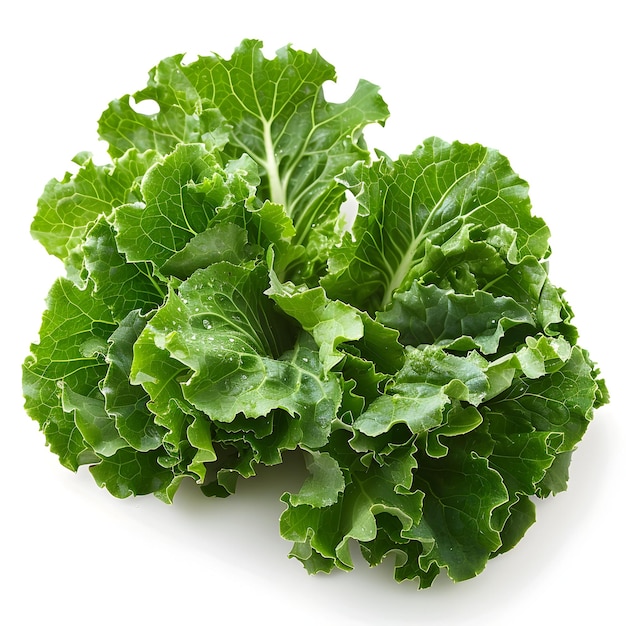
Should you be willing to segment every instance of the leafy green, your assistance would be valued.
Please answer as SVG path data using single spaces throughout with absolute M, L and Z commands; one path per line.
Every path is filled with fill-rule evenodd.
M 426 269 L 419 266 L 431 261 L 431 248 L 436 248 L 448 263 L 440 259 L 438 264 L 430 269 L 429 281 L 442 287 L 453 286 L 463 293 L 491 283 L 504 270 L 493 261 L 515 263 L 528 254 L 540 260 L 548 253 L 548 231 L 543 221 L 531 215 L 526 185 L 511 169 L 508 161 L 497 152 L 478 145 L 449 144 L 432 137 L 410 154 L 393 162 L 384 156 L 370 167 L 359 161 L 342 174 L 342 181 L 355 195 L 360 207 L 352 238 L 345 237 L 344 245 L 332 253 L 330 259 L 331 273 L 324 282 L 331 295 L 340 294 L 354 304 L 371 312 L 382 310 L 391 303 L 393 295 L 414 275 L 423 277 Z M 465 251 L 451 262 L 459 245 L 467 246 Z M 493 250 L 495 254 L 485 263 L 485 255 Z M 470 243 L 465 240 L 475 234 Z M 486 242 L 481 247 L 476 240 Z
M 566 489 L 571 458 L 597 408 L 609 401 L 605 384 L 587 352 L 579 346 L 571 308 L 548 275 L 549 233 L 544 221 L 532 214 L 527 185 L 495 149 L 432 138 L 395 160 L 379 152 L 373 158 L 362 137 L 365 125 L 384 122 L 389 113 L 375 86 L 362 80 L 344 104 L 325 101 L 323 83 L 335 79 L 334 68 L 318 55 L 285 48 L 266 60 L 259 41 L 245 40 L 227 60 L 213 54 L 185 64 L 182 54 L 164 60 L 150 72 L 146 88 L 111 102 L 99 121 L 100 136 L 109 143 L 110 164 L 96 165 L 85 152 L 74 159 L 79 170 L 45 186 L 31 234 L 64 263 L 68 274 L 52 284 L 37 341 L 22 366 L 25 409 L 39 424 L 52 451 L 69 470 L 88 465 L 97 483 L 119 498 L 150 493 L 170 503 L 183 479 L 193 479 L 208 496 L 228 496 L 260 467 L 280 464 L 288 450 L 302 454 L 308 475 L 298 491 L 284 494 L 280 530 L 309 572 L 353 569 L 352 541 L 372 566 L 395 554 L 395 578 L 429 586 L 442 569 L 456 582 L 477 575 L 492 558 L 514 547 L 535 520 L 534 500 Z M 153 99 L 159 111 L 149 115 L 136 111 L 132 103 Z M 349 192 L 357 201 L 352 221 L 343 208 Z
M 167 154 L 179 144 L 201 142 L 220 145 L 227 136 L 222 152 L 228 160 L 248 155 L 258 163 L 261 176 L 258 190 L 260 196 L 282 205 L 296 227 L 293 244 L 310 244 L 310 254 L 314 257 L 317 247 L 335 239 L 335 228 L 343 198 L 343 188 L 335 179 L 347 166 L 370 157 L 362 137 L 363 127 L 374 122 L 383 122 L 388 116 L 388 110 L 375 85 L 361 80 L 347 102 L 337 104 L 325 101 L 322 88 L 325 82 L 335 80 L 335 69 L 315 51 L 307 53 L 287 47 L 279 50 L 273 59 L 263 58 L 260 41 L 245 40 L 228 60 L 215 55 L 202 57 L 189 64 L 183 64 L 183 54 L 163 60 L 150 73 L 148 86 L 131 97 L 137 102 L 151 100 L 159 104 L 159 113 L 149 116 L 140 115 L 133 110 L 128 96 L 113 102 L 103 114 L 99 123 L 101 136 L 109 142 L 111 156 L 120 157 L 132 147 L 141 151 L 154 149 Z M 216 121 L 215 110 L 221 115 Z

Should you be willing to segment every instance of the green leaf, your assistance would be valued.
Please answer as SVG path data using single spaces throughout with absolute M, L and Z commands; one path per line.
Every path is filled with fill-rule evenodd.
M 445 456 L 448 452 L 448 448 L 445 442 L 447 438 L 466 434 L 480 426 L 483 421 L 482 415 L 475 407 L 456 404 L 444 413 L 444 418 L 441 423 L 427 432 L 423 438 L 425 450 L 430 457 L 437 458 Z
M 128 96 L 112 103 L 100 121 L 100 135 L 110 142 L 112 154 L 118 154 L 131 146 L 154 147 L 166 154 L 179 142 L 196 142 L 213 128 L 224 129 L 218 122 L 202 123 L 204 110 L 216 108 L 231 128 L 224 151 L 233 159 L 247 153 L 259 164 L 262 178 L 259 194 L 262 199 L 284 205 L 298 232 L 298 244 L 307 239 L 314 225 L 337 219 L 344 192 L 334 178 L 357 160 L 370 158 L 362 138 L 363 127 L 371 123 L 382 123 L 388 115 L 388 110 L 374 85 L 362 80 L 345 103 L 330 103 L 324 99 L 322 87 L 325 82 L 336 79 L 334 68 L 315 51 L 308 53 L 284 47 L 271 59 L 263 58 L 260 41 L 244 40 L 229 60 L 216 55 L 201 56 L 194 62 L 183 64 L 181 55 L 165 59 L 151 71 L 148 87 L 134 95 L 135 101 L 154 100 L 161 109 L 157 115 L 143 116 L 133 110 Z
M 273 303 L 264 293 L 268 284 L 268 270 L 262 265 L 244 267 L 222 262 L 196 272 L 182 284 L 178 294 L 171 292 L 165 305 L 150 322 L 149 327 L 155 335 L 155 343 L 192 372 L 183 388 L 184 398 L 218 422 L 231 422 L 239 412 L 251 418 L 267 415 L 271 410 L 280 408 L 302 419 L 303 444 L 316 449 L 325 442 L 340 401 L 340 386 L 335 376 L 325 376 L 317 351 L 305 341 L 297 341 L 287 319 L 278 315 Z
M 72 414 L 74 423 L 92 450 L 100 456 L 109 457 L 116 453 L 119 449 L 127 447 L 127 443 L 120 435 L 115 425 L 114 419 L 106 412 L 103 399 L 90 397 L 76 393 L 62 382 L 60 386 L 62 391 L 61 397 L 62 407 L 65 413 Z
M 532 500 L 526 496 L 520 496 L 510 507 L 508 511 L 508 517 L 504 526 L 500 534 L 502 543 L 501 547 L 493 554 L 495 556 L 511 549 L 520 541 L 530 526 L 536 521 L 535 506 Z
M 159 465 L 157 452 L 141 453 L 135 450 L 125 448 L 120 450 L 115 454 L 90 467 L 90 471 L 98 485 L 105 488 L 115 497 L 124 498 L 152 493 L 167 503 L 171 502 L 181 480 L 181 476 L 175 476 L 172 471 Z
M 359 204 L 359 213 L 354 228 L 354 238 L 344 238 L 344 245 L 330 256 L 331 275 L 322 282 L 331 297 L 340 297 L 355 306 L 373 312 L 384 309 L 391 301 L 396 290 L 402 287 L 413 269 L 424 257 L 429 245 L 442 245 L 465 226 L 480 225 L 481 229 L 506 225 L 515 231 L 515 253 L 511 261 L 519 260 L 529 254 L 541 259 L 548 251 L 548 231 L 542 219 L 531 216 L 526 184 L 511 169 L 507 160 L 497 152 L 478 145 L 451 144 L 435 138 L 426 141 L 412 153 L 393 162 L 384 156 L 370 167 L 358 162 L 341 175 L 345 185 L 354 193 Z
M 58 455 L 62 464 L 75 471 L 80 464 L 93 462 L 96 458 L 92 449 L 76 426 L 74 412 L 86 410 L 93 414 L 95 405 L 84 399 L 84 407 L 79 407 L 77 402 L 71 402 L 64 409 L 62 396 L 85 397 L 97 402 L 102 400 L 98 384 L 104 377 L 107 367 L 103 358 L 107 348 L 107 341 L 115 328 L 109 308 L 97 297 L 91 288 L 81 289 L 68 279 L 60 278 L 53 284 L 47 299 L 47 308 L 43 315 L 39 343 L 31 345 L 31 355 L 25 359 L 23 370 L 23 388 L 26 401 L 25 408 L 29 415 L 38 422 L 52 451 Z M 87 422 L 95 417 L 86 416 Z
M 146 319 L 142 317 L 139 311 L 131 311 L 109 338 L 109 348 L 106 358 L 109 367 L 101 386 L 106 413 L 114 418 L 117 430 L 129 445 L 142 452 L 159 448 L 163 444 L 164 429 L 154 424 L 154 416 L 146 406 L 150 398 L 142 386 L 131 384 L 130 377 L 133 358 L 133 348 L 138 337 L 146 325 Z
M 531 378 L 521 376 L 513 380 L 508 390 L 487 402 L 492 430 L 497 423 L 499 431 L 506 427 L 508 433 L 514 427 L 522 432 L 535 431 L 561 434 L 564 440 L 559 450 L 572 450 L 582 437 L 589 423 L 594 402 L 597 385 L 593 377 L 589 362 L 580 348 L 574 347 L 569 358 L 557 369 L 542 376 Z
M 338 443 L 336 436 L 329 445 L 348 479 L 336 502 L 325 506 L 315 506 L 309 503 L 295 503 L 291 494 L 285 494 L 281 499 L 289 505 L 281 516 L 280 526 L 283 537 L 296 543 L 290 555 L 301 560 L 309 571 L 329 571 L 333 566 L 346 570 L 354 568 L 349 549 L 349 541 L 368 542 L 376 539 L 378 530 L 377 519 L 391 517 L 397 519 L 405 533 L 417 527 L 421 518 L 423 493 L 411 490 L 412 473 L 417 463 L 412 455 L 414 448 L 404 448 L 391 455 L 385 465 L 372 465 L 367 469 L 349 452 L 345 442 Z
M 453 400 L 468 402 L 475 404 L 479 404 L 489 389 L 488 379 L 481 364 L 471 359 L 447 354 L 440 349 L 426 348 L 422 350 L 413 350 L 408 353 L 406 362 L 403 368 L 386 388 L 385 394 L 374 400 L 368 407 L 354 422 L 355 429 L 369 436 L 376 436 L 386 432 L 395 424 L 405 423 L 413 434 L 421 434 L 440 425 L 444 417 L 444 411 Z
M 227 222 L 216 224 L 197 234 L 182 249 L 167 260 L 161 268 L 162 272 L 167 275 L 172 275 L 184 280 L 190 276 L 195 270 L 208 267 L 210 264 L 224 261 L 234 264 L 255 258 L 254 252 L 249 244 L 247 231 L 236 224 Z
M 115 321 L 119 323 L 132 311 L 139 310 L 145 313 L 157 308 L 162 302 L 167 288 L 155 275 L 148 263 L 131 263 L 118 251 L 112 226 L 104 219 L 100 217 L 87 232 L 82 248 L 84 256 L 84 266 L 98 296 L 110 309 Z M 124 288 L 120 289 L 121 284 Z
M 361 312 L 340 301 L 329 301 L 322 287 L 309 288 L 305 286 L 297 287 L 291 282 L 281 283 L 275 272 L 270 270 L 270 287 L 265 293 L 276 302 L 285 313 L 298 321 L 302 328 L 313 336 L 320 350 L 320 359 L 326 373 L 345 357 L 337 348 L 342 343 L 360 339 L 363 335 L 364 329 Z
M 171 457 L 169 462 L 178 462 L 188 436 L 187 434 L 195 415 L 194 408 L 184 399 L 181 385 L 190 375 L 189 368 L 170 357 L 169 353 L 156 345 L 156 335 L 148 324 L 133 344 L 133 357 L 129 377 L 130 384 L 134 386 L 141 385 L 149 397 L 146 407 L 154 414 L 154 423 L 165 430 L 162 443 L 165 450 Z
M 138 182 L 150 166 L 159 157 L 153 152 L 140 153 L 131 151 L 111 164 L 96 166 L 88 153 L 80 153 L 73 161 L 80 166 L 76 174 L 66 173 L 62 180 L 53 179 L 46 186 L 38 202 L 38 210 L 31 226 L 31 234 L 36 240 L 40 241 L 49 253 L 56 256 L 64 262 L 72 278 L 77 281 L 82 265 L 81 244 L 91 225 L 101 216 L 109 216 L 115 207 L 127 203 L 141 200 Z
M 281 282 L 275 271 L 270 269 L 270 287 L 266 292 L 280 307 L 288 315 L 296 319 L 303 329 L 312 335 L 320 349 L 320 356 L 326 372 L 338 365 L 345 357 L 345 352 L 339 348 L 348 349 L 347 343 L 358 349 L 362 357 L 376 362 L 379 368 L 384 372 L 395 371 L 404 363 L 404 350 L 398 341 L 398 334 L 394 329 L 386 327 L 374 320 L 366 313 L 339 300 L 332 300 L 328 298 L 323 288 L 319 286 L 312 288 L 302 285 L 297 286 L 290 282 Z M 270 254 L 270 267 L 273 267 L 273 254 Z
M 378 314 L 377 318 L 383 325 L 397 329 L 400 333 L 400 341 L 406 345 L 419 346 L 425 344 L 431 344 L 459 351 L 479 350 L 484 354 L 492 354 L 498 351 L 500 341 L 508 329 L 515 326 L 526 325 L 528 333 L 533 331 L 535 322 L 530 312 L 511 298 L 503 296 L 497 297 L 483 291 L 476 291 L 470 295 L 455 293 L 451 290 L 443 290 L 434 285 L 424 286 L 415 281 L 406 291 L 395 294 L 390 307 Z
M 141 187 L 144 202 L 123 205 L 117 208 L 114 217 L 118 246 L 130 262 L 152 262 L 158 270 L 174 255 L 182 250 L 197 235 L 205 230 L 219 208 L 238 203 L 245 204 L 254 194 L 254 188 L 248 181 L 249 169 L 222 168 L 214 154 L 201 144 L 179 144 L 173 152 L 149 170 L 142 180 Z M 253 167 L 248 159 L 247 166 Z
M 150 71 L 148 87 L 132 96 L 127 95 L 111 102 L 100 118 L 98 124 L 99 136 L 109 143 L 109 153 L 114 157 L 119 157 L 129 149 L 154 150 L 161 154 L 168 154 L 180 143 L 203 143 L 210 149 L 223 147 L 227 140 L 230 128 L 218 110 L 208 107 L 180 70 L 180 64 L 184 55 L 179 55 L 164 61 Z M 149 114 L 140 112 L 137 105 L 146 102 L 156 105 L 157 111 Z
M 567 482 L 567 469 L 571 453 L 584 435 L 592 415 L 598 384 L 595 380 L 592 367 L 586 354 L 579 347 L 574 347 L 569 358 L 558 367 L 544 375 L 533 378 L 522 376 L 515 378 L 507 391 L 487 402 L 483 414 L 489 420 L 491 432 L 519 433 L 542 432 L 550 435 L 548 452 L 556 457 L 553 470 L 549 469 L 544 479 L 545 488 L 539 488 L 540 495 L 563 490 Z M 557 458 L 563 462 L 556 463 Z
M 296 494 L 288 494 L 286 500 L 292 506 L 306 505 L 317 508 L 326 507 L 336 503 L 340 493 L 345 489 L 345 481 L 338 463 L 330 454 L 311 451 L 306 456 L 306 465 L 310 475 Z
M 423 504 L 423 515 L 418 527 L 409 535 L 424 544 L 424 552 L 419 555 L 419 570 L 427 571 L 433 566 L 446 568 L 450 577 L 455 581 L 465 580 L 474 576 L 484 569 L 492 553 L 501 547 L 500 536 L 492 521 L 493 511 L 508 501 L 508 495 L 501 476 L 489 466 L 488 461 L 473 450 L 472 439 L 456 437 L 450 440 L 450 449 L 445 458 L 433 459 L 427 456 L 422 457 L 416 477 L 416 484 L 425 494 Z
M 544 478 L 548 469 L 553 465 L 560 438 L 545 432 L 531 432 L 529 433 L 514 433 L 510 435 L 498 434 L 492 435 L 494 440 L 494 449 L 489 458 L 489 465 L 502 476 L 509 495 L 509 503 L 494 514 L 494 525 L 501 528 L 508 524 L 518 525 L 518 535 L 520 528 L 520 520 L 508 520 L 513 513 L 512 509 L 520 500 L 537 493 L 537 486 Z M 529 512 L 532 505 L 529 501 L 524 506 L 524 511 Z M 509 545 L 513 539 L 509 537 Z

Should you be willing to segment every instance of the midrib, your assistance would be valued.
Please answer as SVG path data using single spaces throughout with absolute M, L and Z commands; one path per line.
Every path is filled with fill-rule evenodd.
M 270 197 L 272 202 L 283 205 L 287 211 L 286 198 L 286 192 L 280 177 L 271 131 L 271 121 L 263 119 L 263 130 L 264 148 L 266 156 L 264 163 L 268 178 L 270 187 Z
M 480 169 L 484 164 L 487 154 L 486 154 L 478 165 L 453 182 L 443 194 L 440 199 L 430 212 L 426 220 L 417 234 L 410 242 L 395 271 L 392 275 L 385 291 L 381 304 L 381 309 L 384 309 L 391 301 L 394 291 L 401 285 L 414 263 L 414 259 L 418 250 L 426 239 L 433 216 L 437 213 L 454 188 L 458 186 L 460 182 Z M 472 214 L 477 208 L 464 215 L 466 217 Z
M 392 296 L 394 292 L 402 283 L 406 275 L 412 267 L 415 255 L 421 242 L 419 235 L 418 237 L 413 239 L 392 276 L 385 291 L 381 305 L 381 309 L 384 309 L 391 301 Z

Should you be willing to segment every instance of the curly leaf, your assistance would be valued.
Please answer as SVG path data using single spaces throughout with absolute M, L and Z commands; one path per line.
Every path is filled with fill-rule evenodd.
M 71 277 L 77 281 L 82 265 L 81 245 L 86 233 L 100 215 L 109 216 L 116 206 L 141 200 L 139 185 L 142 177 L 150 166 L 159 158 L 155 152 L 139 153 L 135 151 L 130 151 L 112 164 L 96 166 L 88 153 L 81 153 L 73 159 L 80 167 L 75 174 L 66 173 L 62 180 L 53 179 L 46 186 L 38 202 L 38 210 L 31 226 L 31 235 L 41 243 L 49 253 L 56 256 L 64 262 Z
M 323 282 L 331 297 L 341 297 L 354 305 L 372 312 L 384 309 L 391 301 L 396 290 L 402 287 L 415 266 L 424 258 L 428 246 L 444 244 L 465 226 L 480 225 L 481 229 L 505 225 L 515 230 L 515 249 L 510 254 L 518 261 L 528 254 L 541 258 L 548 253 L 548 231 L 542 219 L 531 216 L 526 184 L 511 169 L 508 160 L 495 151 L 477 145 L 449 144 L 432 137 L 412 153 L 393 162 L 384 157 L 370 167 L 358 163 L 347 169 L 342 178 L 346 187 L 353 191 L 359 204 L 359 216 L 355 222 L 353 238 L 345 237 L 343 246 L 331 254 L 330 265 L 331 273 Z
M 100 408 L 95 408 L 94 403 L 103 404 L 98 382 L 104 377 L 107 368 L 104 358 L 107 348 L 107 342 L 115 327 L 109 308 L 97 297 L 92 288 L 81 289 L 68 279 L 60 278 L 53 285 L 47 298 L 47 309 L 43 316 L 39 343 L 31 345 L 31 354 L 26 360 L 23 367 L 23 384 L 27 413 L 38 422 L 52 451 L 58 455 L 62 464 L 75 471 L 80 464 L 92 462 L 97 458 L 76 424 L 76 412 L 89 411 L 84 420 L 88 423 L 102 415 Z M 68 396 L 89 398 L 82 407 L 77 401 L 67 402 Z M 67 400 L 64 407 L 63 394 Z
M 132 146 L 151 147 L 167 153 L 179 142 L 197 142 L 215 127 L 220 138 L 225 125 L 215 118 L 204 124 L 205 111 L 217 109 L 230 129 L 224 151 L 233 159 L 247 153 L 258 163 L 262 177 L 259 193 L 261 199 L 284 205 L 287 213 L 295 222 L 299 244 L 308 238 L 314 225 L 327 224 L 331 237 L 345 190 L 334 180 L 347 165 L 370 158 L 362 137 L 363 128 L 370 123 L 383 123 L 389 112 L 374 85 L 362 80 L 346 103 L 330 103 L 324 99 L 322 87 L 325 82 L 336 79 L 334 68 L 315 51 L 307 53 L 287 47 L 279 50 L 273 59 L 263 58 L 260 41 L 244 40 L 229 60 L 216 55 L 201 56 L 194 62 L 183 64 L 183 55 L 167 58 L 151 71 L 148 87 L 133 96 L 135 101 L 153 100 L 161 107 L 158 114 L 142 116 L 133 110 L 128 96 L 112 103 L 100 119 L 100 133 L 111 145 L 112 154 L 117 155 Z

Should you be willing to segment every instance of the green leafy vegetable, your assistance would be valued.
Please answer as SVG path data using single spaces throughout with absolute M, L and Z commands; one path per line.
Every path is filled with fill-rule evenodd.
M 578 345 L 571 309 L 548 275 L 549 233 L 544 221 L 532 214 L 527 185 L 496 150 L 432 138 L 395 161 L 380 152 L 373 158 L 361 134 L 368 123 L 384 123 L 389 113 L 375 86 L 362 80 L 344 104 L 324 100 L 323 83 L 335 79 L 334 69 L 317 54 L 285 48 L 270 60 L 263 57 L 259 41 L 244 41 L 228 61 L 213 54 L 184 65 L 182 56 L 167 58 L 151 71 L 146 89 L 112 102 L 99 120 L 100 136 L 108 142 L 111 162 L 100 167 L 84 152 L 75 158 L 79 171 L 46 185 L 32 227 L 33 236 L 64 263 L 68 273 L 52 285 L 39 335 L 22 367 L 26 412 L 39 423 L 53 452 L 72 471 L 88 464 L 96 482 L 118 497 L 151 493 L 169 503 L 185 477 L 197 482 L 207 495 L 227 496 L 235 491 L 238 478 L 252 477 L 259 466 L 280 464 L 286 451 L 300 451 L 309 474 L 297 493 L 284 493 L 280 530 L 294 545 L 292 553 L 311 572 L 353 568 L 349 545 L 354 540 L 372 566 L 393 552 L 397 580 L 410 579 L 427 588 L 443 568 L 455 582 L 477 575 L 492 558 L 514 547 L 534 520 L 534 500 L 566 489 L 570 460 L 596 409 L 609 401 L 606 387 L 588 353 Z M 147 116 L 132 109 L 132 101 L 155 100 L 159 112 Z M 349 192 L 357 201 L 352 221 L 343 210 Z

